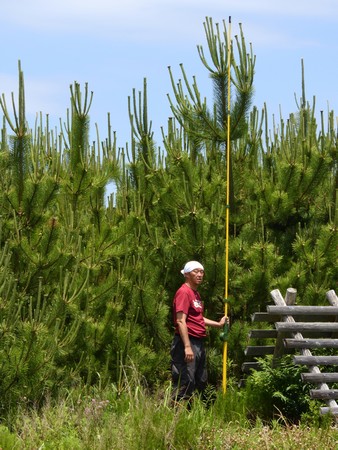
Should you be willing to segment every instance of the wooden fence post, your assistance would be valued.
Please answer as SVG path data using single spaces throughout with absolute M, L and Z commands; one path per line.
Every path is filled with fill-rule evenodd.
M 279 290 L 277 289 L 271 292 L 271 295 L 276 305 L 281 306 L 288 306 L 295 305 L 296 301 L 297 290 L 293 288 L 288 288 L 286 292 L 285 301 L 283 298 Z M 277 336 L 272 364 L 274 368 L 279 365 L 279 361 L 285 352 L 284 343 L 284 338 L 287 336 L 286 333 L 280 332 Z M 289 322 L 294 319 L 290 316 L 283 316 L 282 321 Z

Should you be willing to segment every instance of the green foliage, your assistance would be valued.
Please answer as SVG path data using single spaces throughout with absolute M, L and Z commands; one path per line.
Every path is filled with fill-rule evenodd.
M 301 381 L 301 377 L 302 367 L 294 365 L 290 356 L 290 354 L 282 358 L 278 367 L 272 367 L 271 361 L 271 357 L 261 358 L 259 360 L 262 370 L 253 372 L 247 379 L 245 388 L 246 394 L 246 405 L 250 417 L 254 418 L 258 417 L 268 421 L 275 417 L 281 416 L 286 418 L 293 423 L 299 422 L 303 414 L 309 412 L 310 407 L 309 386 Z
M 228 357 L 231 362 L 231 368 L 230 373 L 238 379 L 241 379 L 242 373 L 241 367 L 245 359 L 245 355 L 244 351 L 248 344 L 248 338 L 250 327 L 248 323 L 238 320 L 232 324 L 227 343 L 228 351 Z
M 328 429 L 332 426 L 332 422 L 333 418 L 330 414 L 320 415 L 318 408 L 318 401 L 310 399 L 306 411 L 301 414 L 301 418 L 300 423 L 301 421 L 302 426 L 309 427 L 316 429 Z
M 226 396 L 218 392 L 215 402 L 206 408 L 202 401 L 196 397 L 189 410 L 183 406 L 170 407 L 170 391 L 166 389 L 151 394 L 137 382 L 124 378 L 123 386 L 119 388 L 113 384 L 104 389 L 92 388 L 77 388 L 62 394 L 59 399 L 48 401 L 41 409 L 21 407 L 12 423 L 11 432 L 4 424 L 0 428 L 0 445 L 5 450 L 16 448 L 81 449 L 93 448 L 100 450 L 114 448 L 129 450 L 136 449 L 163 449 L 173 448 L 202 450 L 220 448 L 238 448 L 243 449 L 264 448 L 295 448 L 300 445 L 304 448 L 315 450 L 334 448 L 337 438 L 337 428 L 327 423 L 309 428 L 307 423 L 296 426 L 281 420 L 272 421 L 269 426 L 258 420 L 251 425 L 245 416 L 245 404 L 243 392 L 230 385 Z
M 86 84 L 83 92 L 77 82 L 71 88 L 71 107 L 65 123 L 59 131 L 50 130 L 48 120 L 39 119 L 32 131 L 26 122 L 23 73 L 19 63 L 19 97 L 17 107 L 13 96 L 13 114 L 8 110 L 4 94 L 0 99 L 4 117 L 0 145 L 0 329 L 3 344 L 0 350 L 1 412 L 4 416 L 19 402 L 42 405 L 49 391 L 55 396 L 59 386 L 70 387 L 79 382 L 102 386 L 120 382 L 122 369 L 131 375 L 136 365 L 149 388 L 168 378 L 169 350 L 172 331 L 171 304 L 174 293 L 182 281 L 179 270 L 188 259 L 198 259 L 206 266 L 206 278 L 201 290 L 208 316 L 217 319 L 223 315 L 226 193 L 226 155 L 230 151 L 230 167 L 229 302 L 232 328 L 229 335 L 230 374 L 239 377 L 249 315 L 267 305 L 271 288 L 296 287 L 302 303 L 315 305 L 326 291 L 335 287 L 337 276 L 336 254 L 337 242 L 337 133 L 331 112 L 325 128 L 323 116 L 319 132 L 314 107 L 307 105 L 304 92 L 297 112 L 270 131 L 267 112 L 252 108 L 255 56 L 247 48 L 242 30 L 229 54 L 229 34 L 207 18 L 205 28 L 210 64 L 201 45 L 198 50 L 202 65 L 209 72 L 214 89 L 214 99 L 202 100 L 195 77 L 191 86 L 182 65 L 183 82 L 176 83 L 170 69 L 174 97 L 169 99 L 174 116 L 162 130 L 164 150 L 157 148 L 148 114 L 146 79 L 142 91 L 129 98 L 131 145 L 118 151 L 108 115 L 108 138 L 90 143 L 89 112 L 93 97 Z M 216 331 L 209 334 L 209 373 L 214 387 L 219 385 L 222 344 Z M 114 183 L 115 193 L 105 200 L 107 183 Z M 228 118 L 231 126 L 231 146 L 227 149 Z M 226 92 L 230 86 L 232 102 L 229 106 Z
M 12 432 L 5 426 L 4 425 L 0 425 L 0 443 L 1 447 L 3 450 L 19 448 L 20 442 L 17 436 Z

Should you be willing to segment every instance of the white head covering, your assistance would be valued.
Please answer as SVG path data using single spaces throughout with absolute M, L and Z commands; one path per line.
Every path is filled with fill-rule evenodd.
M 204 267 L 197 261 L 190 261 L 185 264 L 184 269 L 181 270 L 181 272 L 183 275 L 192 271 L 196 269 L 200 269 L 204 271 Z

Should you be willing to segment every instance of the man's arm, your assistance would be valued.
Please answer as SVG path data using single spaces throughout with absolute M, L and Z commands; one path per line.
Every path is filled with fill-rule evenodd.
M 229 324 L 229 320 L 227 316 L 223 316 L 220 320 L 221 321 L 214 321 L 209 319 L 205 317 L 204 318 L 204 322 L 206 326 L 209 326 L 221 328 L 223 327 L 225 323 Z
M 186 323 L 186 319 L 187 315 L 181 311 L 180 311 L 176 313 L 176 319 L 180 336 L 184 345 L 185 355 L 185 361 L 188 362 L 192 361 L 194 359 L 194 355 L 191 346 Z

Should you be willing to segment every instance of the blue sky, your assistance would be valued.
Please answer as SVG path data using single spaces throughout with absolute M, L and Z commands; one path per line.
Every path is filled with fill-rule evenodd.
M 171 114 L 167 98 L 172 92 L 168 70 L 170 65 L 177 80 L 181 75 L 179 66 L 182 62 L 189 78 L 196 77 L 202 95 L 210 98 L 211 86 L 207 73 L 199 58 L 196 47 L 200 44 L 207 50 L 203 24 L 205 17 L 211 17 L 214 23 L 232 18 L 232 37 L 239 32 L 238 24 L 242 23 L 247 44 L 251 43 L 256 57 L 255 94 L 253 103 L 260 109 L 267 103 L 269 116 L 279 116 L 280 107 L 284 118 L 296 110 L 295 94 L 298 100 L 301 94 L 301 59 L 304 59 L 307 99 L 311 101 L 315 94 L 317 111 L 331 109 L 338 113 L 338 66 L 337 61 L 338 39 L 338 0 L 117 0 L 50 0 L 2 0 L 0 36 L 2 44 L 0 67 L 0 94 L 4 93 L 9 105 L 11 92 L 17 97 L 18 73 L 18 62 L 20 58 L 25 78 L 27 116 L 32 128 L 37 113 L 49 114 L 52 124 L 58 124 L 59 118 L 65 119 L 70 97 L 69 85 L 76 81 L 83 85 L 87 82 L 94 95 L 90 116 L 92 124 L 97 123 L 102 141 L 106 136 L 107 113 L 110 112 L 112 129 L 116 131 L 118 147 L 124 147 L 130 135 L 127 101 L 134 87 L 137 91 L 142 89 L 144 76 L 148 82 L 149 117 L 152 121 L 157 144 L 162 147 L 160 128 L 166 128 L 167 119 Z

